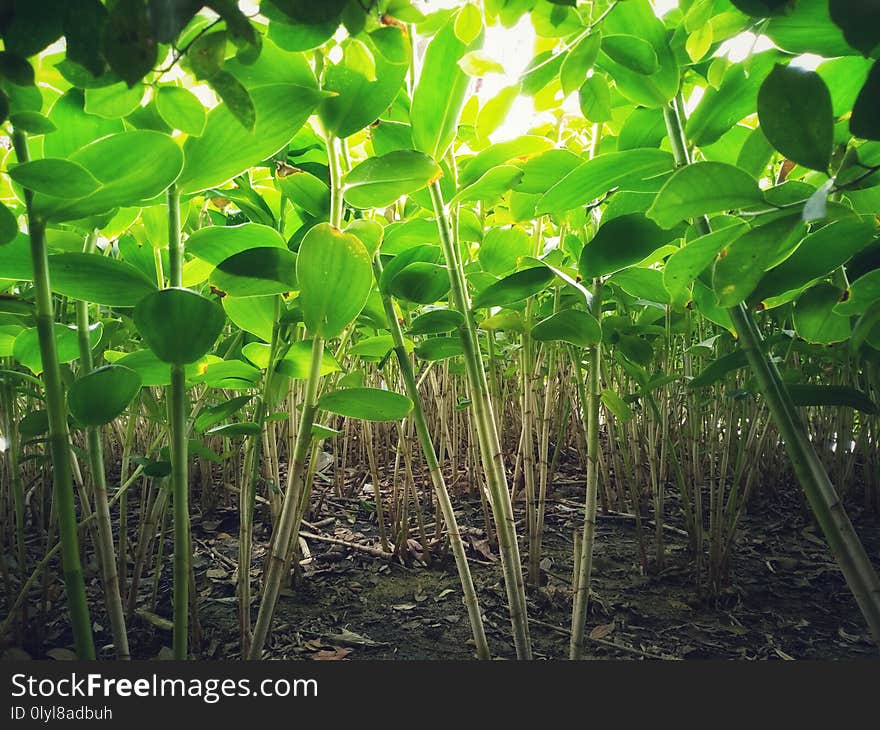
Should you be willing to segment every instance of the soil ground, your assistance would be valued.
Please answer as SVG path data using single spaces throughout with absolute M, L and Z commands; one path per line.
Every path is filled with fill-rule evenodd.
M 877 657 L 856 605 L 828 551 L 793 488 L 787 497 L 756 497 L 739 527 L 727 585 L 719 594 L 697 593 L 693 559 L 680 526 L 674 501 L 669 500 L 665 568 L 643 570 L 635 520 L 601 513 L 598 519 L 586 656 L 590 658 L 649 659 L 844 659 Z M 382 659 L 473 659 L 470 631 L 451 554 L 435 556 L 428 567 L 419 558 L 421 547 L 416 541 L 407 560 L 382 558 L 343 546 L 306 538 L 311 556 L 299 577 L 283 590 L 266 654 L 272 658 L 329 660 Z M 535 658 L 563 658 L 567 655 L 570 614 L 573 535 L 582 525 L 582 488 L 577 474 L 560 478 L 548 505 L 542 568 L 544 585 L 529 590 L 528 602 Z M 193 652 L 200 659 L 233 659 L 239 657 L 235 575 L 238 524 L 235 510 L 222 510 L 193 522 L 195 572 L 200 604 L 201 637 Z M 514 657 L 499 560 L 487 542 L 479 500 L 458 496 L 456 503 L 493 655 L 502 658 Z M 311 521 L 321 524 L 321 535 L 376 548 L 380 546 L 372 501 L 366 497 L 327 503 Z M 5 656 L 67 657 L 70 638 L 58 579 L 47 586 L 48 617 L 16 647 L 6 647 Z M 167 657 L 172 638 L 168 630 L 135 616 L 130 623 L 131 650 L 136 658 Z M 97 640 L 103 656 L 111 658 L 109 626 L 103 614 L 96 566 L 86 564 Z M 171 542 L 167 542 L 154 613 L 160 616 L 171 615 Z M 880 525 L 855 514 L 857 529 L 875 563 L 880 562 Z M 253 574 L 259 577 L 269 529 L 258 525 Z M 147 575 L 141 586 L 142 605 L 148 599 L 155 576 Z M 653 529 L 646 526 L 646 541 L 651 552 Z

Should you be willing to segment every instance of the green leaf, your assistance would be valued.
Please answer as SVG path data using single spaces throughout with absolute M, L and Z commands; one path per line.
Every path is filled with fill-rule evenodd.
M 183 166 L 183 155 L 177 144 L 165 134 L 147 130 L 139 130 L 112 134 L 86 145 L 72 154 L 69 160 L 82 166 L 102 184 L 93 194 L 74 200 L 67 200 L 42 194 L 35 195 L 34 206 L 45 219 L 51 221 L 70 220 L 106 212 L 112 208 L 135 205 L 158 195 L 177 179 Z
M 518 227 L 509 228 L 491 228 L 486 232 L 477 252 L 478 259 L 484 271 L 497 275 L 503 275 L 515 270 L 520 258 L 529 255 L 531 248 L 531 242 L 530 237 L 526 231 Z
M 342 232 L 322 222 L 310 229 L 301 242 L 297 263 L 297 277 L 300 287 L 300 304 L 307 329 L 314 335 L 329 338 L 337 336 L 349 323 L 353 321 L 364 307 L 372 285 L 372 271 L 369 254 L 361 241 L 354 235 Z
M 762 130 L 772 146 L 793 162 L 818 171 L 827 171 L 830 163 L 834 133 L 834 120 L 830 92 L 819 74 L 790 66 L 776 65 L 761 85 L 757 100 L 757 111 Z
M 71 413 L 77 421 L 86 426 L 101 426 L 111 422 L 121 415 L 139 392 L 141 387 L 141 376 L 136 372 L 122 365 L 112 364 L 94 370 L 75 381 L 70 387 L 67 396 L 68 406 Z
M 131 86 L 121 82 L 112 85 L 86 89 L 84 110 L 89 114 L 111 119 L 126 117 L 132 113 L 140 106 L 145 90 L 143 84 L 137 83 Z
M 482 201 L 486 203 L 491 203 L 495 201 L 508 190 L 516 186 L 523 174 L 520 168 L 512 165 L 500 165 L 488 171 L 472 184 L 460 190 L 450 199 L 450 204 L 475 201 Z
M 170 382 L 170 369 L 167 363 L 162 361 L 150 350 L 143 349 L 128 353 L 121 353 L 114 351 L 105 351 L 104 355 L 108 362 L 124 366 L 136 371 L 141 377 L 143 387 L 156 387 L 167 386 Z M 219 359 L 210 355 L 185 367 L 186 378 L 191 379 L 206 372 L 211 360 L 219 363 Z
M 402 300 L 424 304 L 429 304 L 437 301 L 445 296 L 450 289 L 449 275 L 445 266 L 427 262 L 415 262 L 400 270 L 389 283 L 389 292 L 394 296 Z
M 537 207 L 537 214 L 552 213 L 560 213 L 588 203 L 621 185 L 645 180 L 673 169 L 673 159 L 670 153 L 653 149 L 634 149 L 621 152 L 613 152 L 600 155 L 578 166 L 547 191 L 541 198 Z
M 440 260 L 441 251 L 438 246 L 423 244 L 408 249 L 394 256 L 385 266 L 379 281 L 379 290 L 384 293 L 390 293 L 390 284 L 400 271 L 416 262 L 436 263 Z
M 133 307 L 143 298 L 156 290 L 156 284 L 133 266 L 125 262 L 94 253 L 71 252 L 49 255 L 50 279 L 53 291 L 74 299 L 111 306 L 124 307 Z
M 579 89 L 578 96 L 579 103 L 582 114 L 588 121 L 596 123 L 611 121 L 612 117 L 611 96 L 607 77 L 601 74 L 594 74 L 585 80 Z
M 463 354 L 463 346 L 460 338 L 457 336 L 450 336 L 432 337 L 425 340 L 415 347 L 415 353 L 420 359 L 435 362 L 459 356 Z
M 671 304 L 671 298 L 663 282 L 663 272 L 657 269 L 634 267 L 630 267 L 613 275 L 608 281 L 628 294 L 640 300 L 665 304 Z
M 210 277 L 211 284 L 225 293 L 235 297 L 258 297 L 283 293 L 297 289 L 296 271 L 297 255 L 285 248 L 269 246 L 253 248 L 234 254 L 217 265 Z
M 798 216 L 785 216 L 750 230 L 736 238 L 726 246 L 715 266 L 712 283 L 719 305 L 729 308 L 742 302 L 752 293 L 766 271 L 791 253 L 803 234 L 804 226 Z
M 689 388 L 698 388 L 710 386 L 723 379 L 727 374 L 746 367 L 748 364 L 747 356 L 745 350 L 738 349 L 733 352 L 715 360 L 689 382 Z
M 847 42 L 840 28 L 831 21 L 829 10 L 829 0 L 799 0 L 794 12 L 772 17 L 763 32 L 780 48 L 792 54 L 812 53 L 828 58 L 843 56 L 852 54 L 852 48 Z
M 632 419 L 633 415 L 632 411 L 629 405 L 619 396 L 617 392 L 609 389 L 603 389 L 600 396 L 601 401 L 608 411 L 609 411 L 622 423 L 627 423 Z
M 207 430 L 205 435 L 217 435 L 229 438 L 234 438 L 252 436 L 259 436 L 262 430 L 260 424 L 249 422 L 238 422 L 214 427 Z
M 860 349 L 862 344 L 866 341 L 877 328 L 880 323 L 880 300 L 874 301 L 858 319 L 852 331 L 850 345 L 852 351 L 856 352 Z M 836 308 L 833 313 L 837 314 Z
M 21 111 L 16 113 L 10 114 L 10 121 L 15 129 L 26 132 L 31 136 L 36 136 L 45 135 L 56 131 L 57 127 L 47 116 L 35 111 Z
M 863 392 L 854 388 L 845 386 L 821 385 L 796 383 L 787 385 L 787 389 L 795 405 L 800 406 L 826 406 L 849 407 L 871 415 L 878 414 L 877 405 Z
M 422 189 L 442 175 L 439 165 L 424 153 L 413 150 L 396 150 L 382 156 L 369 158 L 356 166 L 345 176 L 343 186 L 344 196 L 347 202 L 354 207 L 364 209 L 389 206 L 401 197 Z
M 392 103 L 400 91 L 410 65 L 410 41 L 401 29 L 393 25 L 383 27 L 371 32 L 358 35 L 357 39 L 365 44 L 375 60 L 375 80 L 370 80 L 360 69 L 349 66 L 345 61 L 326 67 L 321 88 L 336 95 L 324 100 L 317 112 L 326 130 L 339 138 L 348 137 L 366 127 L 378 119 Z
M 394 392 L 373 388 L 346 388 L 325 393 L 318 401 L 318 408 L 338 415 L 362 420 L 375 421 L 394 421 L 403 419 L 409 414 L 413 405 L 409 398 Z
M 370 337 L 360 340 L 348 349 L 348 354 L 361 357 L 373 358 L 381 360 L 394 348 L 394 341 L 391 335 L 380 335 L 378 336 Z M 413 349 L 410 342 L 409 352 Z
M 853 135 L 865 139 L 880 141 L 880 61 L 874 63 L 853 107 L 850 122 L 850 130 Z
M 158 45 L 152 36 L 150 20 L 145 3 L 140 0 L 118 0 L 111 8 L 105 24 L 103 36 L 104 55 L 112 70 L 131 86 L 141 79 L 157 65 L 158 57 Z
M 745 208 L 763 203 L 764 199 L 756 181 L 747 173 L 733 165 L 717 162 L 698 162 L 683 167 L 676 171 L 660 190 L 647 215 L 663 228 L 670 228 L 684 220 L 706 214 Z
M 586 79 L 586 75 L 596 62 L 601 45 L 601 35 L 596 31 L 586 36 L 573 48 L 568 52 L 561 66 L 559 76 L 563 92 L 566 96 L 581 87 Z
M 222 100 L 225 108 L 248 132 L 253 133 L 256 122 L 256 108 L 250 93 L 238 79 L 227 71 L 221 70 L 210 77 L 208 81 L 212 88 Z
M 17 335 L 13 345 L 13 355 L 16 360 L 38 376 L 43 370 L 38 331 L 36 327 L 23 330 Z M 80 353 L 78 336 L 76 328 L 56 323 L 52 326 L 58 362 L 63 364 L 71 362 L 79 358 Z M 95 322 L 89 329 L 89 345 L 93 350 L 100 341 L 103 333 L 103 325 L 99 322 Z
M 276 170 L 276 183 L 293 204 L 303 209 L 309 214 L 319 219 L 328 217 L 330 209 L 330 191 L 328 186 L 324 181 L 304 170 L 293 167 L 284 167 L 283 171 Z
M 185 88 L 173 86 L 161 86 L 156 93 L 156 107 L 159 114 L 162 118 L 171 128 L 179 130 L 191 136 L 200 136 L 204 131 L 207 120 L 207 113 L 201 102 L 194 94 Z
M 564 341 L 579 347 L 584 347 L 601 342 L 602 334 L 599 322 L 594 316 L 582 310 L 566 309 L 551 315 L 534 326 L 531 331 L 532 338 L 538 341 Z
M 186 248 L 187 253 L 216 266 L 238 253 L 256 248 L 274 247 L 287 250 L 286 241 L 275 229 L 265 225 L 253 223 L 246 223 L 236 226 L 210 226 L 202 228 L 193 233 L 187 241 Z
M 771 297 L 795 290 L 831 273 L 874 240 L 877 228 L 873 221 L 850 218 L 835 221 L 806 236 L 793 254 L 779 265 L 767 272 L 761 280 L 755 292 L 755 299 L 765 301 Z
M 875 300 L 880 300 L 880 269 L 875 269 L 866 273 L 851 283 L 849 289 L 835 308 L 836 312 L 843 315 L 857 315 L 866 311 Z
M 204 407 L 196 417 L 193 423 L 194 430 L 198 433 L 202 433 L 213 426 L 232 416 L 252 400 L 253 396 L 239 396 L 218 404 Z
M 587 280 L 611 274 L 641 262 L 671 239 L 673 235 L 670 231 L 662 229 L 642 214 L 630 214 L 613 219 L 601 225 L 593 239 L 584 246 L 579 261 L 579 270 L 583 279 Z
M 0 201 L 0 246 L 4 246 L 14 240 L 19 233 L 18 221 L 16 215 L 4 204 Z
M 456 32 L 456 24 L 460 16 L 471 13 L 464 7 L 438 31 L 425 50 L 419 81 L 413 93 L 411 117 L 413 128 L 414 147 L 438 161 L 442 159 L 454 139 L 470 83 L 470 77 L 458 66 L 458 62 L 469 50 L 474 50 L 482 35 L 481 27 L 471 41 L 462 41 Z
M 310 376 L 310 369 L 312 340 L 303 340 L 292 344 L 283 358 L 278 362 L 277 371 L 289 378 L 305 380 Z M 342 369 L 333 355 L 325 348 L 319 373 L 322 376 Z
M 70 199 L 83 198 L 97 191 L 101 184 L 88 170 L 78 163 L 63 159 L 44 158 L 17 165 L 9 169 L 9 175 L 14 181 L 31 190 L 53 196 Z
M 431 334 L 440 334 L 450 332 L 456 330 L 464 321 L 462 315 L 458 312 L 454 310 L 444 309 L 435 309 L 427 312 L 415 318 L 412 322 L 408 331 L 410 335 Z
M 196 362 L 209 352 L 224 327 L 225 317 L 222 309 L 215 303 L 190 290 L 177 288 L 169 288 L 154 292 L 141 300 L 135 308 L 133 316 L 135 325 L 146 343 L 159 359 L 165 362 L 180 365 Z
M 667 260 L 663 269 L 664 285 L 674 301 L 682 301 L 696 278 L 713 262 L 720 251 L 748 229 L 743 222 L 717 230 L 688 242 Z
M 848 43 L 866 56 L 875 55 L 880 44 L 880 6 L 875 2 L 863 0 L 829 0 L 829 14 L 834 23 L 841 28 Z
M 815 344 L 830 344 L 844 341 L 850 338 L 851 330 L 849 318 L 836 313 L 834 309 L 840 299 L 842 291 L 830 284 L 822 283 L 810 289 L 801 296 L 794 305 L 793 322 L 795 330 L 802 339 Z
M 480 152 L 464 164 L 458 178 L 460 186 L 467 187 L 474 183 L 488 172 L 501 165 L 526 162 L 552 149 L 552 141 L 544 137 L 533 135 L 524 135 L 511 140 L 495 143 Z
M 603 35 L 601 41 L 601 50 L 618 63 L 626 68 L 643 75 L 650 75 L 656 72 L 659 67 L 658 56 L 650 43 L 636 36 L 620 34 L 621 35 Z
M 492 284 L 477 294 L 473 301 L 473 308 L 479 308 L 510 305 L 523 300 L 543 290 L 554 278 L 554 273 L 549 269 L 543 266 L 538 266 L 513 273 Z
M 183 148 L 186 163 L 178 184 L 183 194 L 199 192 L 222 184 L 251 167 L 272 156 L 285 146 L 299 130 L 323 97 L 322 93 L 314 89 L 287 84 L 272 84 L 251 89 L 250 94 L 256 113 L 256 123 L 252 131 L 245 129 L 224 102 L 209 112 L 204 130 L 200 136 L 187 138 Z

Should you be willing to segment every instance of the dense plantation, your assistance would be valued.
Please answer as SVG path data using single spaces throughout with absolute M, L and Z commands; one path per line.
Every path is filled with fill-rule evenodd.
M 36 0 L 0 8 L 0 140 L 5 151 L 0 178 L 0 646 L 7 657 L 196 658 L 419 656 L 429 658 L 837 657 L 875 654 L 880 632 L 880 12 L 860 0 L 645 0 L 322 1 Z M 506 44 L 526 36 L 531 61 L 516 75 L 499 60 Z

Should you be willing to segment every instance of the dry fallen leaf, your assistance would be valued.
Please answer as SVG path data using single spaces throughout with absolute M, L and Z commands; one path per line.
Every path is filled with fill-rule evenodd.
M 590 638 L 599 640 L 606 638 L 612 634 L 615 629 L 615 622 L 612 621 L 611 623 L 598 625 L 592 629 L 589 635 Z
M 341 647 L 335 647 L 331 649 L 323 649 L 311 655 L 310 659 L 317 660 L 330 661 L 343 659 L 350 654 L 353 650 L 349 648 Z

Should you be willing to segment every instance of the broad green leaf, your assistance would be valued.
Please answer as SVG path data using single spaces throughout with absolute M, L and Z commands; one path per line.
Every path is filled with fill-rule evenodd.
M 456 330 L 463 322 L 463 318 L 461 314 L 455 310 L 443 309 L 435 309 L 427 312 L 415 318 L 411 323 L 408 333 L 413 335 L 426 334 L 442 334 Z
M 314 89 L 287 84 L 272 84 L 251 89 L 250 93 L 256 112 L 256 123 L 252 132 L 245 129 L 223 102 L 209 112 L 204 130 L 200 136 L 188 138 L 183 146 L 186 162 L 178 184 L 183 194 L 193 193 L 216 187 L 275 154 L 292 139 L 323 97 L 322 93 Z
M 591 314 L 582 310 L 566 309 L 550 316 L 535 325 L 531 331 L 532 338 L 538 341 L 564 341 L 579 347 L 584 347 L 601 342 L 602 333 L 599 321 Z
M 629 405 L 616 391 L 609 389 L 603 389 L 600 395 L 601 403 L 622 423 L 627 423 L 633 418 L 633 413 Z
M 554 273 L 546 267 L 538 266 L 513 273 L 496 282 L 479 292 L 474 298 L 472 305 L 475 308 L 510 305 L 523 300 L 543 290 L 554 277 Z
M 552 141 L 546 138 L 534 135 L 524 135 L 511 140 L 496 143 L 491 145 L 464 164 L 459 176 L 459 183 L 462 187 L 466 187 L 474 183 L 488 172 L 498 166 L 516 162 L 526 162 L 552 150 Z
M 75 419 L 85 426 L 100 426 L 111 422 L 121 415 L 139 392 L 141 387 L 141 377 L 137 372 L 121 365 L 111 364 L 94 370 L 75 381 L 69 388 L 67 396 L 68 406 Z
M 228 438 L 241 438 L 249 436 L 259 436 L 262 431 L 260 424 L 252 422 L 238 422 L 212 427 L 206 431 L 206 435 L 213 435 L 222 436 Z
M 394 421 L 403 419 L 409 414 L 413 405 L 409 398 L 394 392 L 373 388 L 346 388 L 325 393 L 318 401 L 318 408 L 338 415 L 362 420 L 375 421 Z
M 375 60 L 375 80 L 370 80 L 362 69 L 350 67 L 345 61 L 326 67 L 321 87 L 334 95 L 324 100 L 317 111 L 326 130 L 340 138 L 348 137 L 371 124 L 383 114 L 399 93 L 410 65 L 410 40 L 401 29 L 392 25 L 379 28 L 372 32 L 359 34 L 356 39 L 365 44 Z
M 750 57 L 745 61 L 731 66 L 726 72 L 718 89 L 710 86 L 688 120 L 686 126 L 687 137 L 695 144 L 700 147 L 716 142 L 738 122 L 747 116 L 754 113 L 761 84 L 773 68 L 774 61 L 780 57 L 776 51 L 768 51 Z
M 379 281 L 379 290 L 384 293 L 390 293 L 390 287 L 391 283 L 398 273 L 411 264 L 418 262 L 437 263 L 441 257 L 441 251 L 438 246 L 423 244 L 407 249 L 393 257 L 385 266 Z
M 880 341 L 875 335 L 880 332 L 880 299 L 873 302 L 859 318 L 856 322 L 851 334 L 850 347 L 852 352 L 857 352 L 867 339 L 875 349 L 879 349 L 878 344 Z
M 860 51 L 864 55 L 876 55 L 880 41 L 880 7 L 874 2 L 862 0 L 829 0 L 829 13 L 832 20 L 843 32 L 844 36 L 849 44 Z
M 603 35 L 601 39 L 601 50 L 618 63 L 626 68 L 639 74 L 648 76 L 656 72 L 659 68 L 659 63 L 656 52 L 650 43 L 636 36 L 621 34 Z
M 738 349 L 733 352 L 715 360 L 690 381 L 689 387 L 694 388 L 706 387 L 712 385 L 721 380 L 730 373 L 746 367 L 748 364 L 747 356 L 745 350 Z
M 234 297 L 260 297 L 275 294 L 280 294 L 297 289 L 296 270 L 297 255 L 285 248 L 269 246 L 248 249 L 235 254 L 218 264 L 210 276 L 211 283 L 219 290 Z
M 35 375 L 39 375 L 43 370 L 37 327 L 22 330 L 17 336 L 13 344 L 13 356 L 20 363 L 32 371 Z M 77 329 L 56 322 L 53 326 L 53 332 L 58 362 L 64 364 L 78 359 L 80 354 Z M 90 346 L 93 350 L 100 341 L 103 333 L 103 326 L 100 322 L 96 322 L 89 328 L 89 340 Z
M 579 262 L 579 270 L 582 277 L 587 280 L 612 274 L 642 261 L 674 237 L 672 232 L 661 228 L 642 214 L 632 214 L 612 219 L 600 227 L 591 241 L 584 246 Z
M 208 355 L 206 359 L 205 366 L 197 368 L 197 372 L 191 375 L 186 373 L 192 383 L 203 383 L 213 388 L 239 390 L 254 389 L 258 387 L 261 375 L 259 370 L 240 360 L 219 360 L 214 356 Z
M 137 83 L 130 87 L 124 83 L 119 83 L 97 88 L 85 89 L 85 102 L 84 109 L 86 113 L 106 118 L 120 118 L 128 116 L 140 106 L 145 89 L 143 84 Z
M 46 136 L 43 142 L 43 156 L 54 158 L 65 158 L 91 142 L 107 135 L 122 132 L 125 127 L 121 119 L 110 120 L 86 114 L 84 110 L 84 92 L 79 89 L 68 89 L 51 107 L 48 116 L 50 120 L 56 127 L 56 131 Z
M 438 228 L 436 221 L 417 218 L 403 221 L 397 221 L 386 226 L 381 248 L 382 253 L 394 255 L 399 254 L 412 247 L 427 243 L 440 243 Z
M 391 335 L 380 335 L 360 340 L 348 349 L 348 353 L 355 356 L 382 359 L 394 348 L 394 341 Z M 409 351 L 412 351 L 412 344 L 410 343 Z
M 160 116 L 171 128 L 179 130 L 191 136 L 200 136 L 204 131 L 207 119 L 207 113 L 200 100 L 191 92 L 183 87 L 169 86 L 161 86 L 156 93 L 156 108 Z
M 849 407 L 870 415 L 874 415 L 878 413 L 877 405 L 862 391 L 846 386 L 822 385 L 796 383 L 787 385 L 787 389 L 795 405 L 800 406 L 826 406 Z
M 842 291 L 830 284 L 822 283 L 808 290 L 796 301 L 793 314 L 793 322 L 795 330 L 800 337 L 808 342 L 825 345 L 847 340 L 850 336 L 851 330 L 849 317 L 843 316 L 835 312 L 835 307 L 840 299 Z
M 424 304 L 429 304 L 437 301 L 446 295 L 450 287 L 449 275 L 445 266 L 427 262 L 415 262 L 403 268 L 390 282 L 388 289 L 393 296 L 403 300 Z
M 289 167 L 276 171 L 276 183 L 293 204 L 303 209 L 309 214 L 318 218 L 325 218 L 329 215 L 330 205 L 330 193 L 329 186 L 322 180 L 316 176 L 304 170 Z
M 326 338 L 336 337 L 363 309 L 372 285 L 372 269 L 369 256 L 362 242 L 354 235 L 342 232 L 322 222 L 310 229 L 303 239 L 299 251 L 296 270 L 300 289 L 299 301 L 307 329 L 311 334 Z
M 646 214 L 663 228 L 670 228 L 684 220 L 707 214 L 750 207 L 764 203 L 764 198 L 756 181 L 747 173 L 733 165 L 717 162 L 700 162 L 681 167 L 664 185 Z
M 523 174 L 520 168 L 512 165 L 501 165 L 488 171 L 472 184 L 462 189 L 451 199 L 450 204 L 475 201 L 482 201 L 486 203 L 491 203 L 495 201 L 508 190 L 516 186 Z
M 267 342 L 271 339 L 274 322 L 274 312 L 275 308 L 273 296 L 239 298 L 231 296 L 227 296 L 222 299 L 223 308 L 231 322 L 241 329 L 256 335 Z
M 254 223 L 246 223 L 236 226 L 209 226 L 198 230 L 191 235 L 186 243 L 186 252 L 216 266 L 236 254 L 256 248 L 274 247 L 287 250 L 287 243 L 276 230 L 268 226 Z
M 765 27 L 764 32 L 778 47 L 792 54 L 812 53 L 828 58 L 851 55 L 854 49 L 847 43 L 842 30 L 831 21 L 829 10 L 829 0 L 799 0 L 795 11 L 772 17 Z
M 420 359 L 435 362 L 440 361 L 459 356 L 463 354 L 463 348 L 461 340 L 457 335 L 449 336 L 431 337 L 423 341 L 415 347 L 415 353 Z
M 585 80 L 578 92 L 579 105 L 584 118 L 591 122 L 598 123 L 612 121 L 612 103 L 608 80 L 603 74 L 594 74 Z
M 344 195 L 347 202 L 354 207 L 363 209 L 385 207 L 393 203 L 401 197 L 422 189 L 442 175 L 441 167 L 424 153 L 413 150 L 397 150 L 382 156 L 369 158 L 356 166 L 345 176 L 343 187 Z
M 85 197 L 97 191 L 101 184 L 88 170 L 81 165 L 65 159 L 45 158 L 17 165 L 9 169 L 9 175 L 16 182 L 32 191 L 62 198 L 72 199 Z
M 202 433 L 213 426 L 227 419 L 236 413 L 248 403 L 252 400 L 253 396 L 238 396 L 231 399 L 215 405 L 207 406 L 203 407 L 196 417 L 193 423 L 194 430 L 198 433 Z
M 147 295 L 156 290 L 156 284 L 133 266 L 125 262 L 94 253 L 71 252 L 50 255 L 49 259 L 50 281 L 54 291 L 74 299 L 112 306 L 125 307 L 134 306 Z
M 419 81 L 413 93 L 411 117 L 413 128 L 413 141 L 416 148 L 438 161 L 442 159 L 454 139 L 470 83 L 470 77 L 457 64 L 466 52 L 473 50 L 480 44 L 482 29 L 471 41 L 463 42 L 455 32 L 456 22 L 461 15 L 469 12 L 466 5 L 438 31 L 425 50 Z
M 0 201 L 0 246 L 4 246 L 14 240 L 18 234 L 19 230 L 17 218 L 13 212 L 4 204 Z
M 116 351 L 105 351 L 104 355 L 108 362 L 124 366 L 136 371 L 141 377 L 143 387 L 156 387 L 167 386 L 170 382 L 170 369 L 168 363 L 161 360 L 150 350 L 143 349 L 128 353 L 123 353 Z M 187 379 L 192 379 L 207 372 L 210 362 L 221 362 L 216 356 L 209 355 L 193 363 L 185 366 L 185 372 Z
M 742 302 L 752 293 L 766 271 L 789 255 L 803 235 L 804 225 L 797 216 L 785 216 L 755 228 L 737 237 L 723 249 L 714 269 L 712 284 L 719 305 L 729 308 Z
M 486 232 L 478 250 L 477 255 L 482 268 L 486 271 L 499 276 L 506 274 L 516 269 L 520 257 L 529 255 L 532 246 L 529 234 L 521 228 L 517 227 L 509 228 L 491 228 Z
M 600 155 L 578 166 L 547 191 L 541 198 L 537 207 L 537 214 L 552 213 L 560 213 L 588 203 L 615 188 L 624 184 L 641 181 L 656 176 L 673 169 L 673 159 L 670 153 L 653 149 L 634 149 L 623 152 L 613 152 Z
M 101 213 L 120 206 L 132 206 L 157 196 L 179 177 L 183 164 L 183 154 L 175 142 L 165 134 L 147 130 L 136 130 L 109 135 L 86 145 L 70 155 L 70 160 L 85 168 L 101 185 L 95 193 L 75 200 L 67 200 L 42 194 L 34 195 L 34 206 L 47 221 L 71 220 Z
M 804 238 L 794 253 L 779 265 L 767 272 L 761 280 L 754 294 L 754 298 L 760 301 L 800 288 L 832 272 L 869 244 L 877 232 L 876 224 L 872 221 L 851 218 L 835 221 Z
M 793 162 L 818 171 L 827 171 L 830 162 L 834 133 L 834 122 L 831 96 L 825 83 L 817 73 L 790 66 L 776 65 L 761 85 L 757 100 L 757 110 L 761 127 L 769 142 L 781 153 Z
M 850 121 L 850 130 L 853 135 L 865 139 L 880 141 L 880 93 L 880 61 L 876 61 L 873 65 L 869 74 L 854 104 Z
M 719 252 L 747 230 L 745 223 L 737 223 L 717 230 L 688 242 L 665 262 L 663 273 L 664 285 L 674 301 L 686 300 L 691 284 L 715 259 Z
M 671 303 L 671 298 L 663 282 L 663 272 L 657 269 L 633 267 L 615 273 L 607 282 L 616 286 L 628 294 L 640 300 L 665 304 Z
M 842 315 L 857 315 L 867 311 L 873 302 L 880 299 L 880 269 L 875 269 L 866 273 L 851 283 L 849 289 L 842 297 L 840 302 L 835 306 L 835 311 Z
M 596 31 L 586 36 L 573 48 L 568 52 L 561 66 L 559 75 L 563 93 L 567 96 L 583 85 L 587 74 L 596 62 L 601 46 L 601 35 Z
M 181 365 L 193 363 L 205 356 L 213 346 L 225 323 L 225 315 L 219 305 L 188 289 L 170 288 L 157 291 L 142 299 L 135 308 L 133 316 L 135 325 L 146 343 L 157 357 L 164 362 Z
M 516 187 L 517 192 L 533 194 L 544 194 L 559 181 L 583 163 L 583 159 L 569 150 L 559 149 L 551 149 L 538 155 L 529 158 L 521 167 L 523 175 Z

